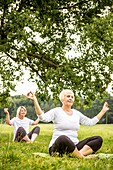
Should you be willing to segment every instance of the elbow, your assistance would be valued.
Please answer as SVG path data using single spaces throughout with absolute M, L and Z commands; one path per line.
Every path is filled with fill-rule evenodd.
M 36 125 L 40 122 L 35 121 L 31 124 L 34 125 Z
M 8 121 L 6 121 L 6 125 L 7 124 L 11 126 L 11 123 Z
M 39 123 L 36 122 L 32 125 L 37 125 Z

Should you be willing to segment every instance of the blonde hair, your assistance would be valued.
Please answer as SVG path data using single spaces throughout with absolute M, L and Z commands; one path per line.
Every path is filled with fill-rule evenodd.
M 24 106 L 20 106 L 17 110 L 16 118 L 17 117 L 19 117 L 20 111 L 22 107 L 25 111 L 27 115 L 27 110 Z
M 73 96 L 74 95 L 73 91 L 69 89 L 65 89 L 61 91 L 59 95 L 59 98 L 62 103 L 63 100 L 65 95 L 69 90 L 72 94 L 73 92 Z

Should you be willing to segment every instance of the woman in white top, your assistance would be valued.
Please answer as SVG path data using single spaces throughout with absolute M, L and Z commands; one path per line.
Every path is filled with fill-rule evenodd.
M 101 111 L 93 118 L 92 119 L 85 116 L 80 112 L 74 109 L 72 109 L 72 106 L 74 102 L 74 94 L 72 90 L 66 89 L 60 93 L 59 98 L 62 103 L 62 105 L 63 106 L 52 109 L 44 114 L 41 109 L 37 100 L 36 95 L 31 92 L 27 93 L 27 98 L 32 99 L 34 102 L 35 107 L 37 115 L 38 115 L 40 120 L 45 122 L 49 122 L 52 121 L 54 125 L 54 130 L 52 138 L 49 145 L 49 151 L 50 155 L 54 155 L 57 151 L 61 157 L 64 154 L 69 154 L 73 157 L 77 157 L 81 158 L 86 157 L 88 158 L 91 157 L 90 154 L 95 153 L 102 145 L 103 139 L 99 136 L 93 136 L 88 138 L 81 141 L 78 140 L 78 137 L 77 132 L 81 124 L 88 126 L 92 126 L 96 124 L 101 118 L 109 108 L 107 102 L 105 102 L 103 107 Z
M 39 123 L 39 119 L 35 120 L 35 121 L 30 119 L 26 117 L 25 117 L 27 113 L 27 111 L 25 107 L 24 106 L 20 106 L 17 110 L 17 114 L 16 117 L 15 117 L 10 120 L 10 116 L 8 110 L 8 108 L 4 108 L 4 111 L 6 115 L 6 123 L 11 126 L 12 124 L 14 127 L 14 141 L 20 142 L 23 141 L 30 142 L 34 142 L 35 138 L 36 140 L 37 135 L 39 135 L 40 131 L 40 127 L 36 126 L 37 127 L 33 128 L 31 132 L 29 132 L 29 126 L 32 125 L 37 125 Z

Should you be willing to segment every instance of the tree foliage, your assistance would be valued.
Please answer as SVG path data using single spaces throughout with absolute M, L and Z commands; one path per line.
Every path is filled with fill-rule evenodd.
M 91 118 L 95 116 L 99 113 L 102 108 L 105 101 L 107 101 L 109 106 L 109 110 L 102 118 L 99 122 L 99 123 L 108 124 L 112 124 L 113 122 L 113 96 L 108 95 L 110 96 L 102 101 L 97 99 L 93 102 L 90 104 L 89 108 L 86 108 L 82 106 L 84 105 L 78 106 L 78 105 L 75 101 L 75 105 L 74 103 L 73 108 L 78 110 L 84 114 L 85 115 Z M 33 101 L 26 99 L 26 97 L 22 95 L 22 96 L 19 95 L 17 96 L 10 97 L 10 105 L 11 106 L 7 105 L 0 107 L 0 120 L 1 122 L 5 122 L 5 116 L 6 118 L 4 111 L 4 107 L 8 107 L 10 115 L 10 118 L 12 118 L 16 116 L 16 114 L 18 107 L 22 106 L 26 107 L 27 111 L 27 117 L 28 117 L 34 120 L 38 118 L 37 117 Z M 61 102 L 57 101 L 56 103 L 52 100 L 51 99 L 47 101 L 46 100 L 42 100 L 42 102 L 39 98 L 39 102 L 41 107 L 44 111 L 45 112 L 50 111 L 48 110 L 52 109 L 56 107 L 60 107 L 61 106 Z
M 76 97 L 76 101 L 79 100 L 78 96 L 83 97 L 86 104 L 97 97 L 105 95 L 105 91 L 108 86 L 108 84 L 112 82 L 111 75 L 113 71 L 113 50 L 112 52 L 113 44 L 113 0 L 85 0 L 87 1 L 79 0 L 78 1 L 62 0 L 1 0 L 0 8 L 1 23 L 1 27 L 0 31 L 1 35 L 0 46 L 1 51 L 0 54 L 0 78 L 2 83 L 1 85 L 0 98 L 1 102 L 4 101 L 4 94 L 8 95 L 11 89 L 14 90 L 16 81 L 20 81 L 23 74 L 23 68 L 30 70 L 30 78 L 37 83 L 38 89 L 37 88 L 38 94 L 41 98 L 49 97 L 51 90 L 54 99 L 63 88 L 71 88 L 74 92 Z M 72 57 L 66 54 L 71 51 L 73 52 Z

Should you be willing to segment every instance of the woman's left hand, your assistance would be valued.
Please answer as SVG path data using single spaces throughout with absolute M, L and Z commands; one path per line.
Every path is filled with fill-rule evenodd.
M 103 106 L 102 110 L 105 112 L 109 110 L 109 107 L 107 102 L 105 102 Z

